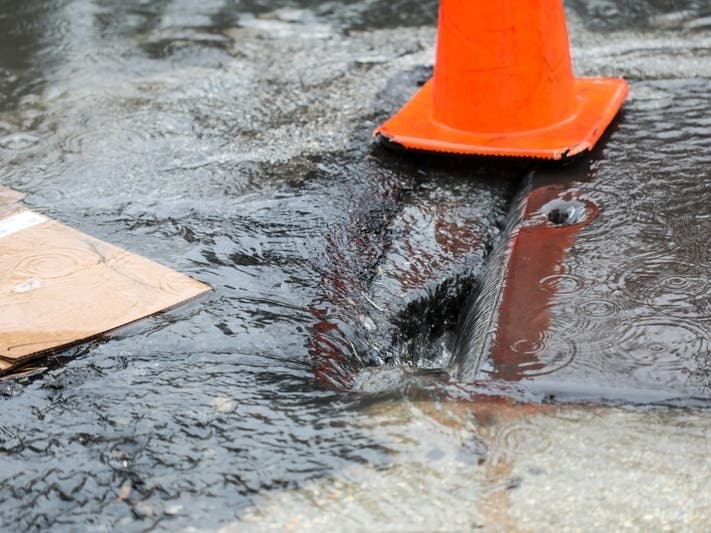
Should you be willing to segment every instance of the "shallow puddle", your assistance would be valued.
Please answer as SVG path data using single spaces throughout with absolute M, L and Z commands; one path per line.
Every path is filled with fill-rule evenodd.
M 483 352 L 468 377 L 452 379 L 457 327 L 468 295 L 498 288 L 484 276 L 486 261 L 505 251 L 507 215 L 531 165 L 407 157 L 372 148 L 370 130 L 397 109 L 431 73 L 437 2 L 161 1 L 62 0 L 31 3 L 9 0 L 0 18 L 0 184 L 24 193 L 29 208 L 209 284 L 215 291 L 197 302 L 52 356 L 41 374 L 0 382 L 0 529 L 301 530 L 316 526 L 334 530 L 533 529 L 704 529 L 711 519 L 708 447 L 711 424 L 695 398 L 707 398 L 709 353 L 709 121 L 706 115 L 711 68 L 708 9 L 703 2 L 610 2 L 583 0 L 567 3 L 575 69 L 581 75 L 624 75 L 633 91 L 617 123 L 590 158 L 564 170 L 537 169 L 533 187 L 559 186 L 601 210 L 583 226 L 529 230 L 553 241 L 560 254 L 521 281 L 520 296 L 541 285 L 548 296 L 543 319 L 508 339 L 526 358 L 510 361 Z M 618 407 L 568 403 L 602 398 L 621 403 Z M 552 395 L 566 405 L 546 404 Z

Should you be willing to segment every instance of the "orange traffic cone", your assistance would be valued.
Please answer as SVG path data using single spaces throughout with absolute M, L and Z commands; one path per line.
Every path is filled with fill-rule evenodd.
M 568 37 L 562 0 L 441 0 L 440 8 L 437 51 L 434 75 L 396 115 L 375 130 L 374 135 L 407 148 L 452 153 L 563 159 L 591 149 L 619 110 L 629 90 L 627 83 L 621 78 L 574 78 L 569 50 Z

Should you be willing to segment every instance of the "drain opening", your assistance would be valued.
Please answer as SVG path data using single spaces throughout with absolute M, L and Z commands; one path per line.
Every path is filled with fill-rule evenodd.
M 525 227 L 543 225 L 555 228 L 560 228 L 574 226 L 586 223 L 593 219 L 599 213 L 599 208 L 591 201 L 586 199 L 573 196 L 567 192 L 564 195 L 551 199 L 531 214 L 527 216 L 523 223 Z
M 547 218 L 552 224 L 560 226 L 566 226 L 578 224 L 585 220 L 587 212 L 585 204 L 579 201 L 574 201 L 554 200 L 544 207 L 543 212 L 546 213 Z

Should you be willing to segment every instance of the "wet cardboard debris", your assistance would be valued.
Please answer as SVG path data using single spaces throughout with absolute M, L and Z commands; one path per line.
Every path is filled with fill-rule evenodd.
M 24 207 L 20 202 L 22 194 L 0 186 L 0 376 L 24 369 L 27 364 L 52 350 L 65 347 L 96 336 L 179 304 L 210 290 L 208 286 L 154 262 L 80 232 Z

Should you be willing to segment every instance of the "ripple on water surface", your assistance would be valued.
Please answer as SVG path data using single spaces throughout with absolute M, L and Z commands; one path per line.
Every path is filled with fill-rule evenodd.
M 504 269 L 504 303 L 512 310 L 500 315 L 494 326 L 491 359 L 486 357 L 480 369 L 498 379 L 521 380 L 535 388 L 537 377 L 552 391 L 568 382 L 580 392 L 604 390 L 603 396 L 613 399 L 632 398 L 627 391 L 648 390 L 674 397 L 710 397 L 711 278 L 709 268 L 711 190 L 703 170 L 711 164 L 711 125 L 699 113 L 709 84 L 693 80 L 686 87 L 680 82 L 640 82 L 640 101 L 630 101 L 616 131 L 611 135 L 594 165 L 569 168 L 570 179 L 562 184 L 596 201 L 601 211 L 567 246 L 562 261 L 556 255 L 555 233 L 535 234 L 536 242 L 527 247 L 521 240 L 527 238 L 528 223 L 515 239 L 514 271 Z M 644 94 L 652 95 L 670 90 L 676 94 L 674 107 L 646 107 Z M 543 169 L 534 178 L 534 197 L 538 182 L 561 181 L 561 173 L 552 174 Z M 679 117 L 684 117 L 685 133 L 671 140 L 657 134 L 678 129 Z M 517 254 L 530 254 L 537 248 L 542 251 L 533 262 L 517 264 Z M 507 316 L 526 316 L 532 326 L 504 322 Z M 630 141 L 640 148 L 632 159 L 626 156 Z M 533 270 L 545 273 L 538 281 L 525 279 Z M 504 350 L 495 339 L 512 339 Z M 686 151 L 682 161 L 669 155 Z M 513 305 L 509 298 L 517 293 L 521 298 Z M 524 331 L 519 339 L 511 332 Z M 489 307 L 489 315 L 498 309 Z
M 392 281 L 391 310 L 402 304 L 399 292 L 451 269 L 474 277 L 507 197 L 499 173 L 457 163 L 432 173 L 431 161 L 392 157 L 370 149 L 369 130 L 405 101 L 432 65 L 436 0 L 288 1 L 296 9 L 275 11 L 273 0 L 128 2 L 116 0 L 7 1 L 0 22 L 0 177 L 5 185 L 27 192 L 30 207 L 210 283 L 215 294 L 186 308 L 152 318 L 67 352 L 39 377 L 0 384 L 5 409 L 0 430 L 0 529 L 213 529 L 242 516 L 269 498 L 275 503 L 258 514 L 255 530 L 273 518 L 276 530 L 307 529 L 297 518 L 312 515 L 315 530 L 441 529 L 443 522 L 462 530 L 503 527 L 502 517 L 527 508 L 544 527 L 552 517 L 584 519 L 612 497 L 626 498 L 624 508 L 697 509 L 703 527 L 709 511 L 688 504 L 708 493 L 708 423 L 703 414 L 630 412 L 607 418 L 594 409 L 559 409 L 560 418 L 516 415 L 517 409 L 538 413 L 541 406 L 492 406 L 436 372 L 395 372 L 413 388 L 381 385 L 395 400 L 327 392 L 317 386 L 312 367 L 315 336 L 342 326 L 344 334 L 331 340 L 347 363 L 361 364 L 373 338 L 388 347 L 396 329 L 369 282 Z M 680 1 L 691 13 L 674 20 L 670 2 L 616 2 L 619 19 L 588 16 L 591 5 L 608 9 L 611 2 L 580 0 L 569 4 L 589 25 L 572 34 L 579 70 L 633 75 L 633 94 L 616 129 L 593 156 L 596 166 L 575 185 L 604 210 L 583 232 L 563 265 L 532 286 L 557 295 L 541 310 L 552 313 L 547 332 L 510 342 L 526 360 L 511 394 L 539 380 L 579 379 L 580 390 L 598 383 L 674 386 L 687 393 L 704 362 L 709 327 L 699 265 L 708 264 L 708 192 L 704 179 L 709 166 L 708 82 L 709 52 L 703 1 Z M 646 276 L 651 251 L 678 259 L 663 278 Z M 21 267 L 26 276 L 50 275 L 45 258 L 31 257 Z M 658 35 L 648 15 L 632 16 L 628 8 L 663 17 L 675 30 Z M 73 259 L 57 249 L 58 273 L 72 276 Z M 612 34 L 588 30 L 594 21 L 614 25 Z M 675 300 L 667 302 L 651 288 L 664 283 Z M 458 393 L 467 399 L 458 407 L 441 399 Z M 660 224 L 645 222 L 652 211 L 663 214 Z M 656 372 L 649 354 L 656 354 L 665 373 Z M 429 256 L 416 254 L 426 235 Z

